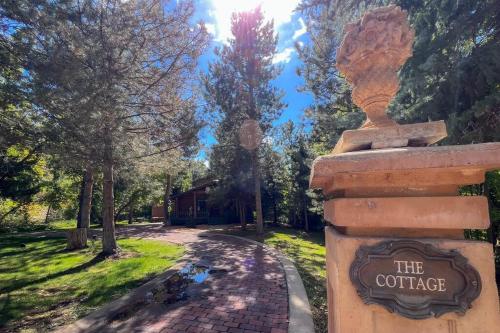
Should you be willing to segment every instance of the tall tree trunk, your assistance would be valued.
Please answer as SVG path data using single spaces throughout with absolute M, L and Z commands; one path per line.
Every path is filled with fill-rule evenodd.
M 103 172 L 103 226 L 102 249 L 104 255 L 111 255 L 117 252 L 117 245 L 115 235 L 114 212 L 113 173 L 114 164 L 113 162 L 111 133 L 109 128 L 105 128 L 105 144 Z
M 262 235 L 264 230 L 262 210 L 260 178 L 260 174 L 258 156 L 258 146 L 251 152 L 253 172 L 255 187 L 256 213 L 256 230 L 258 235 Z M 258 83 L 255 80 L 255 66 L 249 66 L 247 75 L 248 75 L 250 102 L 250 106 L 251 114 L 249 114 L 250 118 L 255 120 L 259 119 L 257 118 L 258 112 L 255 101 L 254 89 L 254 85 Z M 254 65 L 256 62 L 253 62 Z M 260 145 L 260 142 L 257 144 Z
M 304 222 L 304 228 L 306 232 L 309 232 L 309 223 L 307 210 L 307 206 L 305 198 L 303 200 L 303 204 Z
M 94 183 L 93 174 L 93 169 L 91 166 L 87 166 L 83 176 L 81 190 L 80 192 L 79 209 L 77 221 L 77 228 L 90 228 L 90 219 L 92 199 L 93 183 Z
M 166 182 L 164 196 L 164 203 L 163 207 L 164 215 L 164 225 L 169 226 L 167 225 L 171 225 L 171 223 L 169 211 L 169 206 L 171 189 L 172 185 L 171 176 L 172 175 L 168 174 L 166 176 Z
M 256 148 L 252 153 L 252 157 L 253 171 L 255 186 L 256 213 L 256 230 L 258 235 L 263 234 L 264 229 L 262 211 L 261 195 L 260 178 L 260 172 L 258 162 L 258 151 Z
M 273 222 L 276 226 L 278 224 L 277 219 L 277 205 L 275 197 L 273 195 L 272 203 L 273 201 Z
M 90 186 L 90 197 L 92 194 L 92 185 L 93 181 L 91 172 L 90 177 L 90 185 L 89 182 L 89 177 L 88 173 L 89 167 L 87 167 L 83 175 L 80 188 L 79 199 L 79 206 L 77 218 L 77 228 L 75 229 L 68 230 L 66 234 L 67 240 L 67 250 L 73 250 L 85 248 L 87 245 L 87 230 L 90 226 L 90 200 L 86 197 L 88 196 L 89 184 Z M 86 220 L 89 222 L 86 225 Z M 86 207 L 87 204 L 89 207 Z
M 132 224 L 133 222 L 133 215 L 134 205 L 134 201 L 132 200 L 129 205 L 128 220 L 128 224 Z
M 245 206 L 242 201 L 241 199 L 237 199 L 237 207 L 240 223 L 242 230 L 246 230 L 246 221 L 245 210 Z
M 45 224 L 48 224 L 49 222 L 49 217 L 52 206 L 52 204 L 49 204 L 46 214 L 45 219 Z
M 81 228 L 82 222 L 81 223 L 82 219 L 81 217 L 82 213 L 83 200 L 85 184 L 86 180 L 85 176 L 85 172 L 84 172 L 80 185 L 79 197 L 78 198 L 79 203 L 78 204 L 77 223 L 77 228 Z

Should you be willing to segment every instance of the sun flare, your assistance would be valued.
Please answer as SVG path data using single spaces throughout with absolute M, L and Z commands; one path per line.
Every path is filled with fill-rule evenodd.
M 266 18 L 274 20 L 276 30 L 278 30 L 280 26 L 291 21 L 294 9 L 298 6 L 299 0 L 269 0 L 265 1 L 261 0 L 210 0 L 211 4 L 211 8 L 208 14 L 211 19 L 207 24 L 207 28 L 214 36 L 217 41 L 225 42 L 231 35 L 230 22 L 232 13 L 251 10 L 260 5 Z

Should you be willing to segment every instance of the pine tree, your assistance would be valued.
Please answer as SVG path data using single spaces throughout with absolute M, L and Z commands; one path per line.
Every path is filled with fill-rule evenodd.
M 34 196 L 42 189 L 42 178 L 39 171 L 40 155 L 43 139 L 40 133 L 39 118 L 36 112 L 31 109 L 27 92 L 23 85 L 26 79 L 23 74 L 25 69 L 25 59 L 20 51 L 13 46 L 22 38 L 21 34 L 14 32 L 8 34 L 4 31 L 9 31 L 13 23 L 6 20 L 0 10 L 0 225 L 9 215 L 14 213 L 33 200 Z
M 27 68 L 30 75 L 29 85 L 33 104 L 47 120 L 47 135 L 50 149 L 76 168 L 99 167 L 103 173 L 103 252 L 110 255 L 117 250 L 115 237 L 113 179 L 115 167 L 145 156 L 160 155 L 190 144 L 195 138 L 200 125 L 195 116 L 195 97 L 190 90 L 197 59 L 207 44 L 208 35 L 203 24 L 193 24 L 194 6 L 191 1 L 180 1 L 168 6 L 162 0 L 134 1 L 40 1 L 35 4 L 30 1 L 7 1 L 2 4 L 2 14 L 10 20 L 18 23 L 18 29 L 24 36 L 16 45 L 18 49 L 26 50 Z
M 327 154 L 335 144 L 344 130 L 356 128 L 360 126 L 364 118 L 363 112 L 352 103 L 350 88 L 347 83 L 340 75 L 336 67 L 336 51 L 340 44 L 340 36 L 342 28 L 336 23 L 338 19 L 336 11 L 336 2 L 327 0 L 304 0 L 299 6 L 298 10 L 302 13 L 307 26 L 310 37 L 310 42 L 302 46 L 296 45 L 299 56 L 304 64 L 298 68 L 298 73 L 306 80 L 302 89 L 311 92 L 314 97 L 314 102 L 305 113 L 312 121 L 312 129 L 311 138 L 315 154 Z
M 274 142 L 264 142 L 260 148 L 261 158 L 260 163 L 262 171 L 263 205 L 264 217 L 268 220 L 272 220 L 274 224 L 278 224 L 283 218 L 284 209 L 286 205 L 285 198 L 286 187 L 287 185 L 286 161 L 285 157 Z M 274 132 L 272 137 L 275 137 Z
M 282 93 L 270 83 L 278 76 L 280 69 L 271 62 L 276 52 L 277 38 L 274 33 L 273 22 L 265 22 L 260 7 L 252 11 L 232 15 L 232 29 L 233 37 L 228 40 L 228 45 L 216 49 L 215 53 L 218 59 L 214 63 L 210 64 L 208 74 L 204 77 L 205 93 L 207 104 L 207 111 L 213 115 L 215 120 L 215 136 L 218 142 L 213 148 L 210 158 L 210 167 L 220 181 L 219 198 L 233 198 L 239 203 L 240 219 L 243 224 L 244 217 L 241 208 L 245 206 L 252 194 L 251 188 L 255 188 L 258 196 L 260 188 L 259 175 L 260 171 L 257 163 L 258 149 L 249 153 L 239 145 L 239 130 L 245 119 L 252 119 L 258 122 L 264 135 L 270 130 L 272 121 L 278 116 L 284 105 L 281 101 Z M 258 233 L 262 233 L 263 227 L 262 218 L 258 212 L 259 198 L 257 197 L 257 227 Z
M 283 171 L 287 173 L 287 179 L 285 189 L 283 195 L 286 205 L 287 219 L 292 226 L 304 228 L 308 232 L 313 226 L 313 222 L 318 221 L 322 213 L 321 202 L 314 191 L 309 190 L 309 178 L 311 170 L 311 166 L 314 155 L 309 143 L 311 139 L 306 135 L 303 126 L 297 127 L 290 121 L 282 125 L 279 137 L 280 150 L 283 152 L 286 166 Z

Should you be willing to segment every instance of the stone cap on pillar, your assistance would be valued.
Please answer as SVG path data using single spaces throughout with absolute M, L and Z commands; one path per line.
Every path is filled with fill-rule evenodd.
M 478 184 L 484 182 L 484 173 L 489 170 L 500 169 L 500 143 L 484 143 L 479 144 L 410 148 L 410 147 L 358 151 L 339 154 L 331 154 L 318 157 L 313 163 L 310 179 L 310 188 L 316 189 L 321 188 L 325 194 L 348 188 L 395 187 L 456 185 Z
M 447 137 L 447 131 L 444 121 L 436 121 L 432 122 L 412 124 L 397 125 L 381 128 L 367 128 L 359 130 L 347 130 L 343 132 L 332 153 L 337 154 L 354 151 L 370 149 L 392 148 L 403 147 L 424 147 L 435 143 Z

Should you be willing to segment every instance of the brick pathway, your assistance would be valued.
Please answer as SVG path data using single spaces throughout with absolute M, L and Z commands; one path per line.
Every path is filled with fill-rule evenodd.
M 192 262 L 201 261 L 223 271 L 209 276 L 203 283 L 190 285 L 187 290 L 188 298 L 170 305 L 159 303 L 153 303 L 135 312 L 131 317 L 115 321 L 107 328 L 107 332 L 158 332 L 165 333 L 196 332 L 208 333 L 212 332 L 247 333 L 261 332 L 284 333 L 288 332 L 288 299 L 285 274 L 277 258 L 265 251 L 262 247 L 237 239 L 221 235 L 204 237 L 205 231 L 197 229 L 175 228 L 166 229 L 159 226 L 127 228 L 118 231 L 119 235 L 158 239 L 176 243 L 184 243 L 188 248 Z

